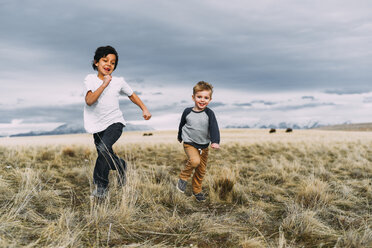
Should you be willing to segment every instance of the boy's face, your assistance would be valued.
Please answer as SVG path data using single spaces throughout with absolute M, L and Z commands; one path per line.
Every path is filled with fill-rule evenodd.
M 199 111 L 201 111 L 205 109 L 208 105 L 212 99 L 211 96 L 211 91 L 207 90 L 202 90 L 204 91 L 199 91 L 195 93 L 196 94 L 192 96 L 192 98 L 195 103 L 194 110 Z
M 109 54 L 105 57 L 103 57 L 97 62 L 94 64 L 97 66 L 98 76 L 99 78 L 103 77 L 112 73 L 115 67 L 116 60 L 116 56 L 113 54 Z

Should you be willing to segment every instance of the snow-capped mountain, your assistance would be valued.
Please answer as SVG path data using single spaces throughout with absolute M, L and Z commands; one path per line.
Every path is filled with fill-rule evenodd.
M 263 129 L 273 128 L 278 129 L 284 129 L 288 128 L 297 129 L 309 129 L 321 127 L 330 125 L 334 125 L 336 123 L 325 123 L 318 121 L 295 122 L 282 122 L 274 123 L 276 122 L 271 122 L 259 121 L 261 122 L 256 122 L 248 124 L 242 125 L 228 125 L 224 127 L 227 128 L 242 128 Z M 345 122 L 343 123 L 337 123 L 340 124 L 350 124 L 350 122 Z

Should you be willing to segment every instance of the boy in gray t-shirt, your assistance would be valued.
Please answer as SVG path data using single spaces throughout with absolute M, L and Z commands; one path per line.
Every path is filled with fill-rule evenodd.
M 181 172 L 176 187 L 180 192 L 184 193 L 187 185 L 187 181 L 190 177 L 193 171 L 194 172 L 192 179 L 192 188 L 193 194 L 197 201 L 205 201 L 206 198 L 202 192 L 202 182 L 205 175 L 208 155 L 208 149 L 210 142 L 212 148 L 219 149 L 220 135 L 216 118 L 212 110 L 207 107 L 212 99 L 213 87 L 212 85 L 204 81 L 200 81 L 194 86 L 192 98 L 195 103 L 194 107 L 186 108 L 182 115 L 179 127 L 178 136 L 179 143 L 183 141 L 184 149 L 188 159 L 184 169 Z

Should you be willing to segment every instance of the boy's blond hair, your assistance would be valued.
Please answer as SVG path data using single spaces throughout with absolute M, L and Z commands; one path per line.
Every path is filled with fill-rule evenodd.
M 194 96 L 197 92 L 206 90 L 210 91 L 210 96 L 212 96 L 213 91 L 213 87 L 210 83 L 203 81 L 201 81 L 197 83 L 193 88 L 193 94 Z

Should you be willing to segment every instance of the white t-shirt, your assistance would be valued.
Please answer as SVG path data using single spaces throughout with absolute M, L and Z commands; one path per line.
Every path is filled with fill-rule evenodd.
M 112 80 L 102 93 L 95 103 L 90 106 L 85 103 L 84 112 L 84 126 L 87 132 L 92 133 L 96 133 L 105 130 L 109 126 L 114 123 L 120 122 L 126 125 L 123 115 L 119 107 L 119 95 L 123 95 L 130 96 L 133 94 L 133 90 L 130 87 L 125 81 L 123 77 L 112 77 Z M 103 81 L 98 78 L 96 74 L 90 74 L 86 76 L 84 82 L 85 86 L 85 90 L 84 98 L 88 91 L 94 92 L 102 85 Z

